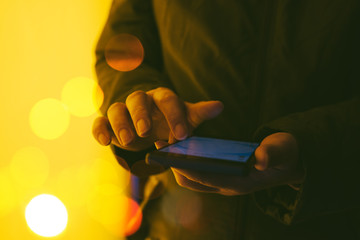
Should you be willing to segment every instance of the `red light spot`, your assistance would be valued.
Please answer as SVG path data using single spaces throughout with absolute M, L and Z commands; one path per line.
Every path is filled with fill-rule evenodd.
M 134 234 L 140 227 L 142 220 L 142 210 L 139 206 L 137 202 L 129 198 L 129 204 L 127 213 L 126 218 L 126 222 L 127 224 L 125 230 L 125 236 L 128 236 Z

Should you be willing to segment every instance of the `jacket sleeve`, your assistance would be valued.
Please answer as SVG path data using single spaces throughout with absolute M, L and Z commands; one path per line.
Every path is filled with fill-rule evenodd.
M 359 157 L 360 135 L 360 100 L 358 96 L 351 100 L 310 110 L 305 112 L 292 114 L 264 125 L 257 132 L 257 138 L 260 142 L 266 136 L 276 132 L 288 132 L 294 135 L 299 145 L 301 162 L 305 170 L 305 180 L 298 191 L 287 186 L 283 186 L 257 192 L 253 195 L 258 206 L 267 214 L 271 215 L 286 224 L 292 224 L 316 216 L 352 210 L 360 207 L 360 177 L 359 173 L 360 165 Z
M 108 108 L 112 103 L 119 101 L 123 102 L 130 93 L 136 90 L 141 90 L 146 91 L 161 86 L 170 87 L 165 78 L 163 72 L 161 47 L 157 29 L 153 13 L 152 4 L 150 0 L 114 0 L 111 7 L 108 19 L 96 47 L 96 64 L 95 68 L 99 84 L 104 93 L 104 102 L 101 108 L 101 112 L 105 115 Z M 141 65 L 133 71 L 125 72 L 118 71 L 110 67 L 107 63 L 105 57 L 105 48 L 110 39 L 119 34 L 130 34 L 138 38 L 142 44 L 144 51 L 144 59 Z
M 105 115 L 110 105 L 116 102 L 124 102 L 127 96 L 134 91 L 139 90 L 147 91 L 161 86 L 166 87 L 170 87 L 163 71 L 161 47 L 152 7 L 152 1 L 148 0 L 114 0 L 112 4 L 108 18 L 96 47 L 96 63 L 95 68 L 99 84 L 104 93 L 104 101 L 100 109 L 103 115 Z M 142 44 L 144 51 L 144 59 L 141 65 L 133 71 L 125 72 L 118 71 L 110 67 L 107 63 L 105 57 L 105 49 L 107 44 L 113 37 L 123 33 L 130 34 L 138 38 Z M 129 170 L 135 162 L 143 159 L 147 151 L 152 149 L 139 152 L 132 152 L 123 150 L 115 146 L 111 146 L 113 151 L 121 165 Z

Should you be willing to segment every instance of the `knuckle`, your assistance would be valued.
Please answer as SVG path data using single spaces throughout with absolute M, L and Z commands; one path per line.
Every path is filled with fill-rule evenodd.
M 154 90 L 156 92 L 170 91 L 171 91 L 171 90 L 165 87 L 159 87 Z
M 115 111 L 124 110 L 126 107 L 124 103 L 118 102 L 113 103 L 110 107 L 109 107 L 107 112 L 108 114 Z
M 97 132 L 100 128 L 102 124 L 102 117 L 97 117 L 94 121 L 92 125 L 92 131 L 93 133 Z
M 132 118 L 138 119 L 139 118 L 148 118 L 148 113 L 146 109 L 142 106 L 136 106 L 131 110 L 131 114 Z
M 170 89 L 165 87 L 159 87 L 155 89 L 154 92 L 155 97 L 159 99 L 164 97 L 165 96 L 176 96 L 174 92 Z
M 178 99 L 177 97 L 173 92 L 169 91 L 166 91 L 162 92 L 162 93 L 158 95 L 158 102 L 161 104 L 165 104 L 179 100 Z
M 125 102 L 127 103 L 128 102 L 133 100 L 134 99 L 144 96 L 146 93 L 144 91 L 140 90 L 137 90 L 128 95 Z

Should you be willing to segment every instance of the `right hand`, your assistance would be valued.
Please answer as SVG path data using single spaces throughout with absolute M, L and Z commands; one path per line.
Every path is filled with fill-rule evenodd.
M 99 117 L 94 121 L 93 128 L 93 135 L 99 143 L 106 146 L 111 143 L 123 149 L 133 151 L 140 151 L 149 148 L 157 141 L 166 141 L 170 143 L 187 138 L 195 128 L 205 121 L 215 117 L 221 113 L 223 109 L 223 104 L 219 101 L 207 101 L 192 103 L 182 101 L 171 89 L 160 87 L 147 92 L 141 91 L 135 91 L 128 96 L 125 103 L 117 102 L 111 105 L 107 112 L 107 117 Z

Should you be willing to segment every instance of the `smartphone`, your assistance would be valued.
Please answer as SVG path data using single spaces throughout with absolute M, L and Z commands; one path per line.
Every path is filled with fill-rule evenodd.
M 164 167 L 171 167 L 183 169 L 187 169 L 205 172 L 236 175 L 247 175 L 250 166 L 250 162 L 255 150 L 258 146 L 258 143 L 229 140 L 194 136 L 151 152 L 146 155 L 146 163 L 150 165 L 160 165 Z

